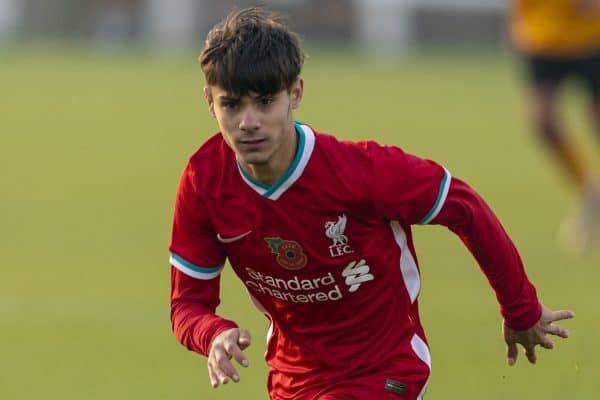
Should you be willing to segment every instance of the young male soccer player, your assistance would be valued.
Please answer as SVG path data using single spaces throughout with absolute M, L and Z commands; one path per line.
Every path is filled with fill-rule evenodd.
M 303 81 L 299 75 L 304 58 L 296 36 L 265 10 L 250 8 L 233 13 L 210 31 L 200 61 L 206 80 L 205 94 L 210 112 L 221 129 L 197 150 L 186 166 L 178 188 L 171 246 L 171 318 L 175 336 L 189 349 L 208 356 L 208 371 L 212 386 L 240 380 L 232 359 L 245 366 L 249 365 L 243 351 L 250 343 L 250 333 L 215 313 L 219 300 L 219 275 L 227 259 L 259 310 L 270 319 L 266 359 L 270 367 L 268 388 L 271 399 L 422 399 L 430 376 L 430 354 L 418 312 L 417 297 L 420 290 L 419 270 L 411 233 L 412 224 L 440 224 L 448 227 L 463 240 L 487 276 L 500 304 L 509 365 L 516 363 L 518 343 L 524 347 L 529 362 L 536 363 L 535 347 L 553 348 L 549 334 L 567 338 L 567 331 L 553 322 L 574 316 L 571 311 L 552 311 L 539 303 L 534 286 L 529 282 L 516 249 L 489 207 L 476 192 L 437 163 L 370 141 L 356 143 L 338 140 L 292 118 L 303 97 Z
M 568 134 L 559 114 L 559 88 L 565 79 L 571 77 L 580 79 L 589 94 L 589 113 L 592 125 L 600 141 L 600 0 L 556 0 L 548 1 L 526 0 L 512 0 L 511 29 L 514 43 L 525 61 L 529 83 L 531 118 L 542 141 L 554 154 L 568 177 L 574 184 L 581 199 L 581 209 L 572 221 L 568 219 L 561 233 L 567 245 L 575 246 L 577 250 L 592 246 L 596 240 L 600 241 L 600 220 L 600 186 L 574 142 L 574 138 Z

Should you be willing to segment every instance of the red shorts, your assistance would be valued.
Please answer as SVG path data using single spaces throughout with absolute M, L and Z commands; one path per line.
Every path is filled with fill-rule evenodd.
M 395 356 L 384 361 L 374 369 L 361 371 L 341 368 L 328 370 L 323 372 L 309 374 L 308 378 L 304 376 L 284 375 L 272 370 L 269 376 L 269 390 L 271 400 L 421 400 L 425 392 L 430 375 L 430 369 L 431 361 L 427 344 L 418 334 L 414 334 L 411 340 L 406 342 L 403 346 L 397 346 Z
M 323 390 L 315 395 L 311 400 L 415 400 L 421 400 L 426 390 L 427 380 L 410 381 L 401 378 L 395 379 L 384 376 L 365 376 L 355 378 L 351 380 L 338 383 L 330 388 Z

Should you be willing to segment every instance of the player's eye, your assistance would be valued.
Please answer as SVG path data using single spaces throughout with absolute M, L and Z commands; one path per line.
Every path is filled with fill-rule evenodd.
M 273 97 L 267 96 L 266 96 L 258 99 L 258 103 L 262 106 L 267 106 L 273 103 L 274 101 Z
M 221 103 L 221 105 L 222 107 L 227 110 L 235 110 L 239 105 L 239 103 L 234 101 L 225 101 Z

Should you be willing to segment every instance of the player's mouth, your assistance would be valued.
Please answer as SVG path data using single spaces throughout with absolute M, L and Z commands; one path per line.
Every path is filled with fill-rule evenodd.
M 266 139 L 258 138 L 255 138 L 251 139 L 244 139 L 239 141 L 239 144 L 241 148 L 241 150 L 250 151 L 257 151 L 263 148 L 266 142 Z

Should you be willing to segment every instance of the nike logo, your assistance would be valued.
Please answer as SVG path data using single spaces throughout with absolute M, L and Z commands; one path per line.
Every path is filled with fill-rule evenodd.
M 253 232 L 251 230 L 236 236 L 230 237 L 224 237 L 219 233 L 217 233 L 217 238 L 221 243 L 225 243 L 225 244 L 234 242 L 239 240 Z

